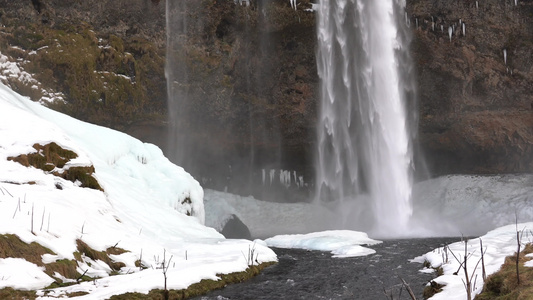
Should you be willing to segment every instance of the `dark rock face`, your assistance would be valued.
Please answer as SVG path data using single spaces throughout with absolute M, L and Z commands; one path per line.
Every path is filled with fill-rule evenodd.
M 166 111 L 166 86 L 164 74 L 165 35 L 165 5 L 157 5 L 147 0 L 119 1 L 102 1 L 94 2 L 69 0 L 63 1 L 53 0 L 15 1 L 0 0 L 0 51 L 15 60 L 23 61 L 25 71 L 32 73 L 34 78 L 40 83 L 39 88 L 63 93 L 65 102 L 59 101 L 48 106 L 80 119 L 124 131 L 134 124 L 149 121 L 160 124 L 156 119 L 164 120 Z M 28 83 L 9 83 L 14 90 L 37 101 L 42 95 Z
M 249 6 L 235 5 L 233 1 L 211 1 L 207 4 L 199 4 L 197 0 L 180 2 L 180 11 L 186 10 L 187 37 L 172 44 L 169 56 L 173 70 L 179 69 L 174 80 L 177 97 L 188 97 L 187 103 L 173 109 L 169 114 L 176 113 L 181 130 L 186 132 L 185 142 L 177 141 L 173 148 L 186 151 L 176 160 L 198 178 L 205 178 L 208 186 L 240 193 L 258 195 L 263 177 L 262 170 L 275 169 L 278 183 L 280 169 L 295 171 L 307 179 L 312 178 L 312 162 L 316 99 L 318 87 L 315 57 L 315 22 L 313 12 L 293 11 L 288 1 L 258 1 Z M 249 189 L 254 183 L 259 189 Z M 188 145 L 188 149 L 183 149 L 183 144 Z M 210 179 L 220 179 L 212 183 Z
M 529 1 L 519 1 L 517 6 L 511 1 L 408 1 L 408 11 L 415 36 L 412 49 L 418 71 L 420 114 L 420 126 L 419 130 L 421 146 L 426 153 L 430 169 L 434 173 L 482 173 L 533 172 L 533 68 L 533 30 L 530 25 L 533 20 L 533 4 Z M 456 25 L 450 42 L 447 28 Z M 465 23 L 465 36 L 461 31 Z M 416 18 L 420 25 L 416 29 Z
M 312 186 L 315 130 L 319 92 L 315 55 L 316 39 L 315 14 L 302 9 L 311 7 L 308 0 L 300 0 L 296 11 L 284 0 L 256 0 L 249 7 L 237 5 L 231 0 L 182 0 L 187 6 L 187 36 L 180 52 L 173 53 L 187 75 L 176 80 L 190 100 L 181 124 L 192 133 L 187 137 L 193 146 L 188 151 L 204 158 L 189 166 L 182 162 L 198 179 L 205 178 L 204 185 L 220 188 L 240 184 L 247 187 L 251 181 L 261 182 L 261 170 L 280 169 L 296 171 Z M 455 1 L 407 0 L 407 13 L 413 33 L 412 51 L 418 73 L 419 117 L 418 141 L 421 154 L 425 156 L 430 174 L 533 172 L 533 26 L 533 2 L 519 0 L 516 7 L 513 0 Z M 125 86 L 113 78 L 105 78 L 105 86 L 118 86 L 114 94 L 103 88 L 103 83 L 83 72 L 69 73 L 72 68 L 60 61 L 43 56 L 38 64 L 49 68 L 44 74 L 53 80 L 41 80 L 44 84 L 70 95 L 71 103 L 59 109 L 86 120 L 123 130 L 144 140 L 158 143 L 171 158 L 174 145 L 166 145 L 166 87 L 164 69 L 166 42 L 164 1 L 136 0 L 103 1 L 51 0 L 19 1 L 0 0 L 0 22 L 6 26 L 0 39 L 0 49 L 16 56 L 18 52 L 8 47 L 19 33 L 35 31 L 46 38 L 69 28 L 85 32 L 77 46 L 93 49 L 87 63 L 96 60 L 95 71 L 113 72 L 135 78 L 138 87 Z M 31 34 L 23 40 L 16 40 L 30 50 L 47 44 Z M 99 48 L 98 38 L 108 41 L 111 48 Z M 208 178 L 224 178 L 223 182 L 209 183 Z M 450 42 L 448 32 L 450 26 L 456 26 Z M 98 90 L 94 100 L 88 91 Z M 272 197 L 286 197 L 283 191 Z M 88 103 L 74 100 L 91 99 Z M 465 36 L 461 33 L 465 23 Z

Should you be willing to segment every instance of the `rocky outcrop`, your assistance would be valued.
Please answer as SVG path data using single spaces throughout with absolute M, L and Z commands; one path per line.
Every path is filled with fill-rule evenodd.
M 147 0 L 121 1 L 103 1 L 93 2 L 69 0 L 65 1 L 53 0 L 11 1 L 0 0 L 0 53 L 18 63 L 20 68 L 32 76 L 32 80 L 20 82 L 7 82 L 14 90 L 35 100 L 44 97 L 53 99 L 46 105 L 83 120 L 122 130 L 126 130 L 137 122 L 158 119 L 162 120 L 166 118 L 166 86 L 164 72 L 165 40 L 165 7 Z M 51 91 L 62 92 L 59 96 Z

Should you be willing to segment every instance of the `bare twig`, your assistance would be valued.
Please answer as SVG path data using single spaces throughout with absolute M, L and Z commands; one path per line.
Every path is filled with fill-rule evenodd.
M 3 186 L 3 190 L 12 198 L 14 198 L 12 194 L 4 187 Z
M 89 269 L 85 270 L 83 274 L 76 279 L 76 283 L 77 281 L 79 284 L 79 282 L 88 271 L 88 270 Z
M 141 249 L 139 261 L 139 270 L 142 271 L 142 261 L 143 249 Z
M 517 236 L 517 245 L 516 262 L 516 271 L 517 281 L 517 285 L 520 285 L 519 268 L 519 257 L 521 248 L 520 235 L 519 231 L 516 232 Z
M 85 221 L 82 225 L 81 232 L 81 237 L 79 238 L 83 237 L 84 231 Z
M 164 253 L 162 265 L 162 269 L 164 277 L 164 299 L 167 300 L 169 299 L 169 292 L 167 288 L 167 272 L 170 265 L 170 263 L 173 257 L 173 254 L 167 262 L 166 259 L 166 249 L 164 249 Z
M 32 207 L 31 222 L 31 233 L 35 235 L 33 228 L 34 211 L 34 203 L 32 203 Z
M 472 299 L 471 290 L 471 284 L 470 279 L 468 275 L 467 264 L 468 255 L 467 250 L 468 252 L 467 245 L 468 241 L 469 240 L 465 239 L 465 245 L 464 260 L 464 264 L 463 266 L 465 274 L 466 281 L 467 299 L 470 300 Z
M 404 279 L 400 277 L 401 281 L 402 281 L 403 285 L 408 292 L 412 300 L 416 300 L 416 297 L 413 292 L 409 285 Z
M 486 280 L 486 274 L 484 258 L 484 254 L 486 250 L 487 249 L 483 250 L 483 243 L 481 237 L 480 240 L 481 255 L 482 265 L 482 276 L 484 283 Z
M 44 223 L 45 214 L 46 210 L 46 208 L 44 208 L 43 211 L 41 224 L 40 229 L 40 231 L 42 231 Z
M 13 218 L 14 219 L 16 215 L 18 209 L 19 213 L 20 211 L 20 197 L 19 197 L 17 206 L 14 213 Z

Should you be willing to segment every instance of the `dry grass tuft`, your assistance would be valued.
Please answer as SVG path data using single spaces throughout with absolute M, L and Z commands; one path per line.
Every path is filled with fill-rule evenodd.
M 36 299 L 36 292 L 34 291 L 28 291 L 16 290 L 8 287 L 6 288 L 0 289 L 0 299 L 19 300 L 32 300 Z
M 529 244 L 520 252 L 519 259 L 519 268 L 520 284 L 518 284 L 516 273 L 516 253 L 512 256 L 506 258 L 504 263 L 499 271 L 489 276 L 486 281 L 484 287 L 483 292 L 474 298 L 477 300 L 486 300 L 490 299 L 507 300 L 515 299 L 526 300 L 533 300 L 533 268 L 524 266 L 524 262 L 531 260 L 531 258 L 525 257 L 526 254 L 533 253 L 533 244 Z
M 44 266 L 42 259 L 42 254 L 54 254 L 51 250 L 35 242 L 28 244 L 22 241 L 18 236 L 11 234 L 0 235 L 0 258 L 20 258 L 24 259 L 29 262 L 33 263 L 39 266 Z
M 113 262 L 106 251 L 97 251 L 89 247 L 86 243 L 79 239 L 77 241 L 76 239 L 77 247 L 78 251 L 93 260 L 100 260 L 104 262 L 109 265 L 110 268 L 114 271 L 118 271 L 123 267 L 125 267 L 125 264 L 121 262 Z M 110 249 L 109 247 L 108 250 Z

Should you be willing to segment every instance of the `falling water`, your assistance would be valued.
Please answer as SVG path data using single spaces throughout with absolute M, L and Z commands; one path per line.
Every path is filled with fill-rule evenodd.
M 412 179 L 412 147 L 407 110 L 405 86 L 408 80 L 404 75 L 406 46 L 400 26 L 405 0 L 346 0 L 332 1 L 322 0 L 319 5 L 317 34 L 318 38 L 317 63 L 321 86 L 321 99 L 318 129 L 317 178 L 317 201 L 329 204 L 335 203 L 343 216 L 342 227 L 368 231 L 381 235 L 392 235 L 405 234 L 412 211 L 411 201 Z
M 169 121 L 170 125 L 169 134 L 168 156 L 175 162 L 188 169 L 189 166 L 186 158 L 192 151 L 185 145 L 191 145 L 188 141 L 187 126 L 184 121 L 188 112 L 187 105 L 188 96 L 186 88 L 188 80 L 188 72 L 186 65 L 183 61 L 184 53 L 185 52 L 183 46 L 187 38 L 187 20 L 186 13 L 187 3 L 184 1 L 166 1 L 166 20 L 167 46 L 165 74 L 167 82 Z

